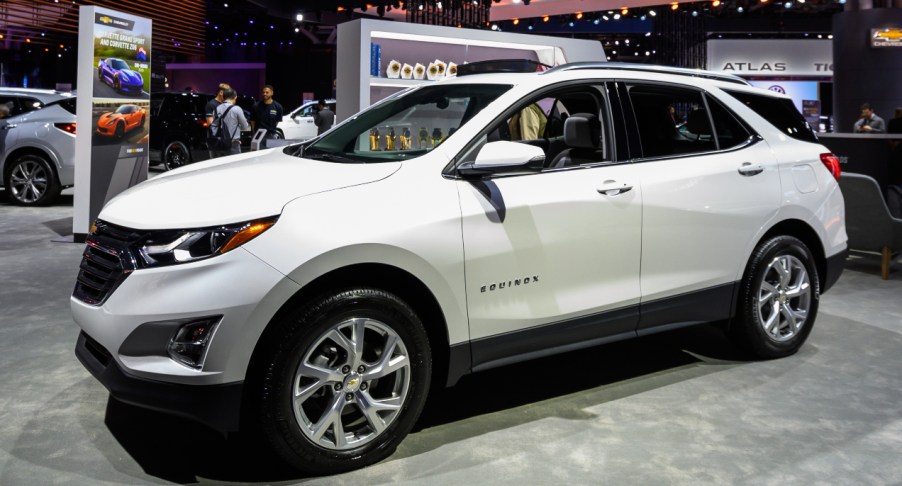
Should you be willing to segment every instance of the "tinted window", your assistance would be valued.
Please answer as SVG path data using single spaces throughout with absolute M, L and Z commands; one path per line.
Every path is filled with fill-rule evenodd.
M 0 95 L 0 105 L 4 105 L 8 113 L 7 115 L 8 117 L 15 116 L 20 113 L 16 97 L 4 96 Z
M 73 115 L 76 114 L 76 98 L 69 98 L 56 103 L 60 106 Z
M 724 90 L 729 94 L 750 108 L 785 134 L 796 139 L 809 142 L 818 143 L 816 136 L 801 114 L 795 107 L 791 100 L 744 92 Z
M 719 148 L 721 150 L 729 149 L 745 143 L 751 135 L 747 129 L 739 122 L 736 116 L 711 96 L 706 96 L 709 111 L 710 111 Z
M 40 109 L 45 105 L 42 102 L 34 98 L 27 97 L 23 97 L 19 99 L 20 109 L 20 113 L 24 113 Z
M 636 120 L 643 156 L 648 157 L 668 156 L 711 151 L 716 149 L 711 122 L 700 92 L 694 90 L 654 85 L 628 85 L 628 92 Z
M 129 66 L 124 61 L 117 59 L 113 59 L 109 62 L 113 68 L 117 70 L 128 70 Z

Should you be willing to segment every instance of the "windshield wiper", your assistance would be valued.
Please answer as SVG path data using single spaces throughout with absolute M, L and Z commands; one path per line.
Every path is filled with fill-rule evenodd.
M 300 155 L 304 158 L 316 160 L 321 160 L 339 162 L 360 162 L 351 158 L 333 153 L 327 152 L 317 152 L 319 153 L 304 154 Z

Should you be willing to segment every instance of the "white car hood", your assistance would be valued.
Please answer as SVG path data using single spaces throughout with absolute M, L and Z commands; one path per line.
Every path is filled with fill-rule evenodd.
M 240 222 L 280 214 L 286 203 L 302 196 L 373 182 L 388 177 L 400 168 L 401 163 L 347 164 L 304 159 L 284 154 L 280 148 L 227 157 L 188 166 L 153 178 L 125 191 L 109 201 L 98 217 L 110 223 L 136 229 L 174 229 L 203 227 Z

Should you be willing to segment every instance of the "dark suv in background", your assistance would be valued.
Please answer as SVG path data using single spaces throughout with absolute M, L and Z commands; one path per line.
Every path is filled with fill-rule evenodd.
M 205 114 L 205 105 L 216 95 L 189 91 L 173 92 L 152 93 L 150 107 L 150 136 L 149 143 L 151 164 L 156 165 L 160 164 L 167 170 L 210 158 L 206 143 L 207 124 Z M 244 111 L 246 118 L 250 119 L 250 111 L 255 101 L 253 97 L 239 96 L 237 103 Z M 249 146 L 250 132 L 242 133 L 242 146 L 244 150 Z

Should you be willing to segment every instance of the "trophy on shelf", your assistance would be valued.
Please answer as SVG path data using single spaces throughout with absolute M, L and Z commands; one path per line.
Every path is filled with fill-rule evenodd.
M 390 127 L 388 133 L 385 137 L 386 145 L 386 150 L 395 150 L 395 132 L 393 127 Z
M 436 80 L 438 77 L 438 68 L 435 63 L 430 63 L 428 67 L 426 76 L 428 80 Z
M 396 79 L 400 77 L 401 71 L 401 63 L 395 60 L 391 60 L 388 65 L 386 72 L 388 78 Z
M 436 67 L 437 71 L 435 79 L 439 79 L 445 76 L 446 68 L 446 63 L 440 60 L 436 59 L 434 63 Z
M 379 133 L 378 128 L 374 128 L 370 130 L 370 134 L 369 138 L 370 142 L 370 151 L 379 151 Z
M 448 77 L 454 77 L 456 76 L 458 71 L 457 66 L 457 64 L 453 62 L 449 62 L 447 68 L 445 76 Z
M 433 147 L 438 144 L 440 144 L 443 140 L 443 134 L 441 129 L 439 128 L 434 128 L 433 133 L 432 131 L 431 142 Z
M 414 68 L 414 73 L 413 78 L 417 80 L 421 80 L 425 78 L 426 68 L 423 64 L 417 63 Z
M 404 79 L 412 79 L 413 75 L 414 68 L 410 64 L 404 63 L 401 69 L 401 78 Z
M 404 128 L 404 129 L 400 137 L 400 150 L 411 150 L 411 133 L 409 128 Z
M 418 133 L 418 148 L 427 148 L 427 144 L 429 140 L 429 133 L 426 127 L 421 127 Z

